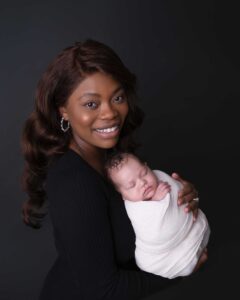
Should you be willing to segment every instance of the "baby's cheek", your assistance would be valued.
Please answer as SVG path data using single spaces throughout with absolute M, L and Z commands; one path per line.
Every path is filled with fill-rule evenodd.
M 152 186 L 156 189 L 158 186 L 158 182 L 157 181 L 153 179 L 152 182 Z
M 144 198 L 142 192 L 143 191 L 136 191 L 134 194 L 133 199 L 134 197 L 134 201 L 140 201 L 144 200 Z

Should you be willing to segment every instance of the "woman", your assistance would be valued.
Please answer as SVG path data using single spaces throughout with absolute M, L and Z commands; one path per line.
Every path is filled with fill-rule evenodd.
M 139 270 L 134 263 L 135 236 L 120 196 L 105 178 L 104 169 L 105 160 L 113 149 L 134 152 L 135 146 L 131 134 L 141 123 L 144 116 L 135 103 L 135 77 L 123 64 L 118 56 L 107 45 L 91 40 L 86 40 L 62 51 L 44 73 L 37 87 L 35 109 L 26 122 L 22 141 L 25 160 L 24 187 L 29 196 L 29 200 L 23 206 L 24 223 L 39 229 L 48 202 L 58 256 L 46 279 L 39 299 L 140 299 L 167 286 L 172 281 Z M 189 210 L 197 214 L 197 201 L 192 201 L 196 196 L 196 192 L 192 185 L 184 181 L 175 175 L 184 185 L 179 202 L 187 201 Z

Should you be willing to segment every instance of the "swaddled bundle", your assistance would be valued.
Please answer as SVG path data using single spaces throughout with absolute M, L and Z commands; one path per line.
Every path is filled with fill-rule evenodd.
M 208 222 L 203 212 L 199 209 L 197 220 L 194 223 L 192 213 L 185 213 L 183 207 L 177 205 L 178 192 L 182 185 L 164 172 L 153 170 L 159 180 L 168 182 L 171 187 L 171 191 L 161 200 L 140 201 L 134 202 L 124 199 L 126 209 L 136 234 L 136 245 L 135 254 L 136 262 L 140 269 L 158 275 L 169 278 L 174 278 L 180 276 L 186 276 L 191 274 L 203 250 L 206 246 L 208 242 L 210 231 Z

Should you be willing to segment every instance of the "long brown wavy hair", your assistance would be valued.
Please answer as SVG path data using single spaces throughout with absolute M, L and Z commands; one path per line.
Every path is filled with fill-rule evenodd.
M 125 66 L 121 60 L 113 50 L 109 47 L 100 42 L 89 39 L 83 42 L 77 42 L 73 45 L 63 50 L 53 61 L 48 67 L 37 85 L 34 110 L 26 121 L 24 127 L 21 141 L 23 154 L 25 159 L 25 165 L 22 180 L 23 189 L 28 195 L 28 200 L 24 202 L 22 211 L 24 223 L 35 228 L 40 228 L 42 219 L 47 214 L 46 195 L 44 187 L 48 168 L 51 162 L 59 156 L 66 152 L 72 137 L 71 129 L 65 133 L 61 130 L 60 125 L 61 117 L 59 111 L 59 107 L 64 106 L 70 96 L 79 83 L 89 75 L 99 71 L 110 75 L 123 86 L 128 100 L 129 108 L 129 112 L 121 132 L 119 140 L 115 148 L 117 150 L 134 152 L 137 145 L 134 141 L 132 133 L 142 122 L 144 115 L 142 111 L 136 104 L 136 77 Z

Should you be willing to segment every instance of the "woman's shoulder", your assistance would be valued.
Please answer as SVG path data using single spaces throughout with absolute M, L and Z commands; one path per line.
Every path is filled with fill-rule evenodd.
M 70 199 L 73 203 L 77 198 L 77 201 L 83 200 L 87 197 L 90 203 L 95 203 L 97 199 L 101 204 L 102 202 L 98 199 L 103 199 L 104 201 L 109 198 L 109 194 L 110 192 L 109 187 L 105 184 L 104 180 L 101 175 L 79 156 L 78 154 L 71 150 L 66 152 L 53 163 L 52 164 L 48 171 L 46 183 L 46 191 L 48 196 L 49 202 L 53 203 L 57 201 L 59 203 L 61 198 L 64 204 L 67 197 L 69 203 Z M 80 194 L 82 197 L 78 198 Z
M 74 177 L 80 177 L 89 178 L 93 180 L 97 178 L 95 173 L 96 171 L 87 164 L 77 153 L 70 149 L 67 151 L 62 155 L 54 160 L 51 164 L 48 169 L 47 176 L 47 181 L 57 180 L 61 182 L 60 178 L 66 180 L 67 178 L 71 179 Z
M 61 174 L 62 172 L 73 171 L 76 169 L 79 170 L 77 169 L 81 170 L 84 165 L 79 155 L 79 157 L 71 150 L 67 150 L 65 153 L 60 156 L 54 158 L 54 159 L 51 163 L 48 169 L 48 176 L 50 176 L 53 174 Z M 79 166 L 82 165 L 82 166 L 80 169 Z
M 65 152 L 62 156 L 57 158 L 51 165 L 48 170 L 47 175 L 47 179 L 46 181 L 47 185 L 51 185 L 57 186 L 61 189 L 60 185 L 63 184 L 65 187 L 68 183 L 72 186 L 80 182 L 86 186 L 93 187 L 105 187 L 105 181 L 99 173 L 94 169 L 79 155 L 75 152 L 70 149 Z

